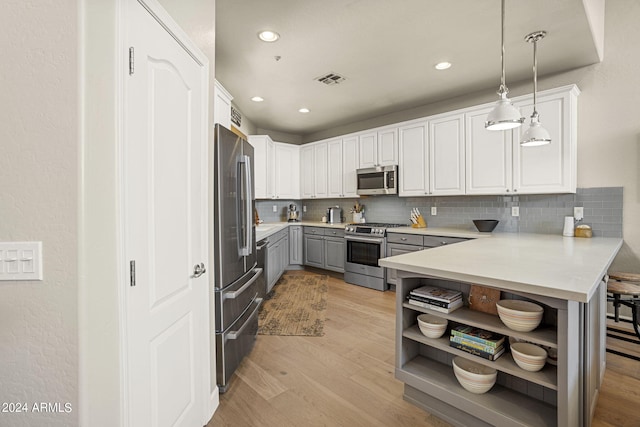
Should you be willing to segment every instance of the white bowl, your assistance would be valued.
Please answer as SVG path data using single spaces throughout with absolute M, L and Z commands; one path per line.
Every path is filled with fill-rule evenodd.
M 538 345 L 542 348 L 547 352 L 547 356 L 546 363 L 552 365 L 557 366 L 557 349 L 548 346 Z M 514 344 L 519 342 L 523 342 L 530 343 L 530 342 L 520 338 L 516 338 L 510 335 L 509 340 L 510 347 Z
M 455 357 L 453 360 L 453 365 L 454 373 L 459 383 L 469 392 L 477 394 L 483 394 L 490 390 L 496 382 L 497 374 L 496 370 L 487 366 L 479 364 L 462 357 Z
M 417 317 L 419 327 L 422 333 L 426 336 L 430 338 L 438 338 L 442 336 L 446 330 L 448 323 L 446 319 L 433 315 L 429 314 L 422 314 Z
M 519 342 L 511 345 L 511 352 L 514 360 L 523 370 L 534 372 L 538 371 L 544 367 L 547 357 L 547 351 L 536 345 L 529 343 Z
M 520 300 L 499 300 L 496 305 L 499 317 L 506 326 L 513 330 L 523 332 L 528 332 L 534 330 L 541 322 L 544 310 L 543 307 L 532 302 Z

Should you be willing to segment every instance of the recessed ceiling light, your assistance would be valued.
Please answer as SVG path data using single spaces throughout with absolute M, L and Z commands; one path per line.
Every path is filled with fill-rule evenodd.
M 453 65 L 449 62 L 441 62 L 437 64 L 436 63 L 435 68 L 438 70 L 445 70 L 451 67 Z
M 252 101 L 257 102 L 263 102 L 264 100 L 265 99 L 259 96 L 255 96 L 251 98 Z
M 300 108 L 298 111 L 301 113 L 308 113 L 311 111 L 307 108 Z
M 258 35 L 259 39 L 266 42 L 274 42 L 278 40 L 280 36 L 277 32 L 269 30 L 265 30 L 258 33 Z

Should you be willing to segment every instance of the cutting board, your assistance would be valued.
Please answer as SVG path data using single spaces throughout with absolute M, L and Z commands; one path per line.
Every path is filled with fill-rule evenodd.
M 478 311 L 496 315 L 498 314 L 496 304 L 500 299 L 500 290 L 471 284 L 469 298 L 469 308 Z

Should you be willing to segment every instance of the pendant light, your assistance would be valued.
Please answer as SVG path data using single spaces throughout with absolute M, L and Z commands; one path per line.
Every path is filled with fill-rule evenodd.
M 537 42 L 546 36 L 546 31 L 536 31 L 525 36 L 525 41 L 533 44 L 533 111 L 529 128 L 522 134 L 520 145 L 523 146 L 538 146 L 548 144 L 552 141 L 549 132 L 540 124 L 538 113 L 536 109 L 537 77 Z
M 501 58 L 502 66 L 501 83 L 497 93 L 500 97 L 492 111 L 488 115 L 485 124 L 485 128 L 489 130 L 505 130 L 514 128 L 519 126 L 523 123 L 525 119 L 513 105 L 507 96 L 508 92 L 505 81 L 505 53 L 504 42 L 505 0 L 502 0 L 501 5 Z

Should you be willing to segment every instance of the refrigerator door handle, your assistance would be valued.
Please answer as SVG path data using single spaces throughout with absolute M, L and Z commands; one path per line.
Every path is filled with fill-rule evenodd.
M 252 254 L 253 250 L 253 246 L 252 243 L 254 238 L 253 233 L 254 212 L 253 211 L 253 198 L 251 167 L 251 157 L 247 155 L 244 155 L 245 162 L 246 166 L 245 170 L 246 178 L 245 182 L 246 186 L 246 219 L 247 247 L 248 251 L 247 255 Z
M 222 300 L 231 299 L 236 299 L 259 278 L 263 270 L 260 268 L 256 268 L 254 271 L 254 276 L 249 280 L 243 286 L 237 290 L 232 292 L 226 292 L 222 294 Z
M 239 247 L 239 256 L 249 256 L 252 252 L 253 229 L 252 224 L 253 215 L 252 208 L 251 173 L 250 157 L 247 155 L 243 155 L 239 163 L 244 165 L 244 187 L 238 196 L 244 195 L 245 199 L 244 214 L 244 218 L 240 218 L 240 225 L 239 229 L 244 230 L 243 242 L 244 246 Z

